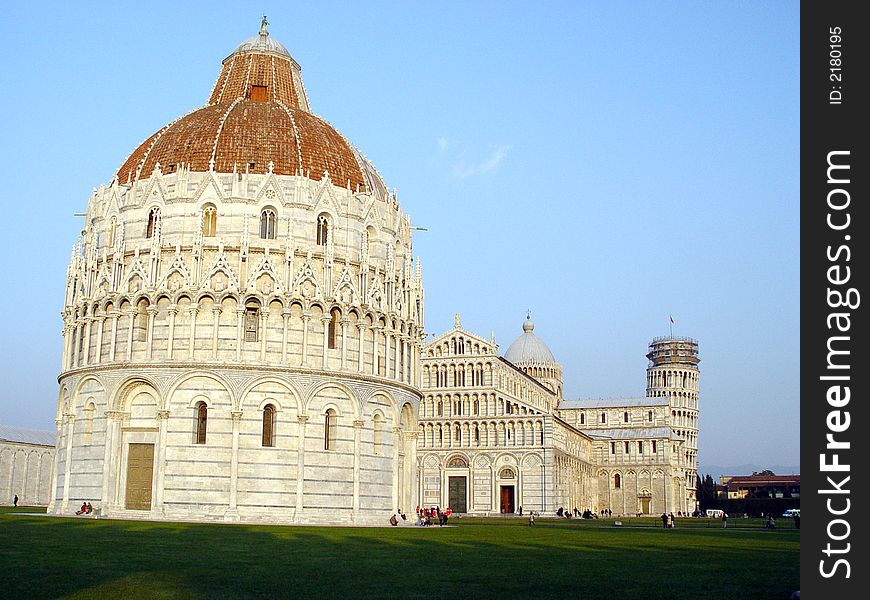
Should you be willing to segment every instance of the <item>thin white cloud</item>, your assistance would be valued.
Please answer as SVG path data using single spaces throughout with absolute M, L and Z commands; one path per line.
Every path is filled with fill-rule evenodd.
M 448 140 L 444 137 L 439 137 L 437 140 L 438 146 L 441 153 L 445 153 L 449 146 L 449 144 Z
M 496 170 L 504 160 L 510 148 L 510 145 L 500 145 L 483 161 L 469 166 L 463 165 L 457 165 L 454 170 L 454 174 L 460 178 L 466 178 L 475 175 L 488 173 Z

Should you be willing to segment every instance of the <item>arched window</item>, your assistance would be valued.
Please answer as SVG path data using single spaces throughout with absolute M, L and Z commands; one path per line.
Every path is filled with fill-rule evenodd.
M 160 208 L 155 206 L 150 209 L 147 222 L 145 236 L 147 238 L 152 238 L 159 229 L 160 217 Z
M 115 244 L 117 235 L 117 228 L 118 226 L 117 219 L 114 215 L 110 220 L 107 231 L 107 246 L 112 248 Z
M 620 489 L 621 487 L 621 478 L 620 474 L 615 474 L 614 477 L 614 488 L 616 489 Z
M 200 401 L 195 405 L 196 417 L 195 444 L 205 444 L 206 440 L 208 408 L 205 402 Z
M 84 415 L 85 419 L 84 424 L 84 443 L 89 445 L 92 441 L 93 425 L 93 421 L 96 408 L 94 402 L 89 402 L 84 411 Z
M 379 413 L 374 415 L 373 424 L 373 450 L 375 455 L 381 455 L 383 451 L 382 445 L 383 443 L 383 425 L 384 419 Z
M 606 413 L 603 413 L 603 411 L 600 415 L 600 422 L 602 423 L 606 423 Z
M 474 415 L 479 415 L 480 413 L 480 407 L 479 400 L 474 400 L 473 407 Z
M 657 442 L 656 440 L 652 440 L 652 453 L 656 453 L 657 451 Z
M 629 414 L 626 410 L 624 413 L 624 422 L 627 423 L 629 422 Z
M 648 421 L 651 422 L 653 421 L 653 411 L 651 410 L 649 411 L 648 412 Z
M 585 423 L 585 413 L 581 413 L 579 423 L 582 425 L 586 424 Z
M 136 341 L 147 341 L 148 319 L 148 314 L 149 302 L 143 298 L 137 304 L 137 308 L 135 317 L 134 332 Z
M 276 235 L 277 218 L 275 210 L 271 208 L 266 208 L 261 212 L 260 221 L 260 239 L 275 239 Z
M 437 416 L 439 416 L 439 417 L 443 416 L 443 403 L 440 399 L 437 404 Z
M 324 450 L 335 450 L 335 439 L 336 421 L 337 417 L 336 412 L 332 409 L 328 409 L 324 416 Z
M 275 409 L 273 405 L 267 404 L 263 411 L 262 434 L 262 447 L 274 447 L 274 442 L 275 414 Z
M 339 322 L 340 312 L 337 308 L 331 311 L 331 318 L 328 324 L 327 333 L 328 349 L 337 349 L 337 334 Z
M 317 224 L 316 239 L 317 245 L 326 246 L 328 242 L 329 224 L 326 215 L 322 214 L 318 216 Z
M 215 206 L 211 204 L 206 204 L 203 210 L 202 221 L 202 234 L 206 237 L 214 237 L 216 234 L 216 230 L 217 210 Z
M 245 337 L 245 342 L 257 342 L 259 338 L 259 325 L 260 317 L 259 304 L 254 301 L 249 301 L 245 307 L 244 319 Z

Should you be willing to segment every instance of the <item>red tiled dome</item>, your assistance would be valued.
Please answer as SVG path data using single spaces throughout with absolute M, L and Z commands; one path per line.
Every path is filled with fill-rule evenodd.
M 287 175 L 305 175 L 319 181 L 327 171 L 332 182 L 343 187 L 350 181 L 351 189 L 366 189 L 363 160 L 345 139 L 330 125 L 310 112 L 298 65 L 280 44 L 268 38 L 268 33 L 261 32 L 261 43 L 245 42 L 226 58 L 207 105 L 176 120 L 146 139 L 127 159 L 117 172 L 118 181 L 129 182 L 149 176 L 158 164 L 164 173 L 173 172 L 183 164 L 192 171 L 232 172 L 234 168 L 241 172 L 266 173 L 272 165 L 273 173 Z

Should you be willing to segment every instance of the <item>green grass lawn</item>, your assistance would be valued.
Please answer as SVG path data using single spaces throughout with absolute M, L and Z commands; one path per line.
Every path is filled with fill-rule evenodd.
M 0 512 L 0 596 L 14 598 L 60 597 L 87 598 L 225 598 L 229 597 L 370 598 L 399 597 L 441 598 L 494 597 L 559 598 L 786 598 L 799 587 L 799 532 L 791 528 L 766 531 L 749 521 L 729 520 L 729 529 L 704 525 L 704 520 L 678 519 L 676 529 L 667 530 L 654 526 L 655 520 L 622 519 L 623 527 L 614 527 L 611 520 L 539 519 L 532 529 L 524 519 L 452 519 L 450 528 L 327 528 L 140 522 L 13 515 L 8 507 Z

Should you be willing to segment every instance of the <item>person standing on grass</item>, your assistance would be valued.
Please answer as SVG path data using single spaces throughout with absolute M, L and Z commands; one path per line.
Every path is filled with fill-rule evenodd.
M 18 503 L 18 499 L 19 501 L 17 494 L 15 494 L 13 500 L 13 507 L 17 507 Z
M 668 524 L 668 516 L 667 514 L 663 512 L 661 516 L 662 524 L 663 524 L 663 528 L 667 528 Z
M 534 512 L 532 511 L 529 516 L 529 520 L 528 525 L 531 526 L 535 526 L 535 519 Z
M 668 524 L 669 528 L 674 528 L 675 526 L 675 520 L 674 515 L 671 511 L 668 516 Z
M 800 529 L 800 515 L 796 513 L 793 517 L 795 526 L 796 529 Z
M 727 528 L 727 513 L 726 513 L 723 511 L 721 518 L 722 523 L 722 527 L 723 529 Z

